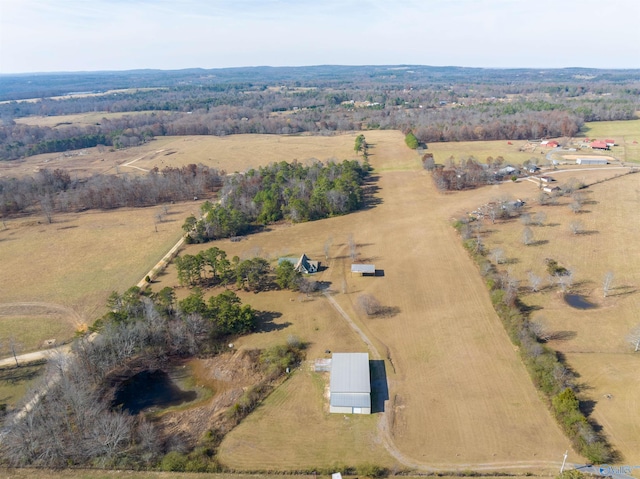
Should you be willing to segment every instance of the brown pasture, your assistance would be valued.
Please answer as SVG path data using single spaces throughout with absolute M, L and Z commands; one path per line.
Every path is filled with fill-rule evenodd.
M 263 463 L 281 469 L 296 469 L 309 457 L 309 444 L 319 444 L 321 455 L 318 461 L 330 467 L 332 458 L 358 465 L 366 457 L 388 466 L 408 462 L 450 469 L 481 468 L 485 470 L 515 467 L 536 471 L 555 467 L 569 446 L 534 387 L 491 306 L 485 286 L 450 224 L 453 218 L 499 196 L 536 198 L 538 186 L 526 180 L 452 194 L 437 193 L 427 173 L 421 170 L 418 154 L 406 148 L 402 134 L 394 131 L 365 131 L 377 180 L 376 206 L 347 216 L 297 225 L 278 225 L 238 242 L 220 241 L 214 244 L 230 254 L 247 257 L 259 254 L 271 258 L 304 252 L 329 266 L 316 277 L 334 292 L 334 298 L 375 344 L 385 361 L 390 398 L 384 405 L 394 447 L 386 454 L 378 432 L 381 416 L 342 418 L 324 412 L 325 403 L 318 399 L 323 378 L 305 369 L 296 372 L 289 382 L 225 439 L 220 450 L 221 460 L 239 467 Z M 7 222 L 8 229 L 0 232 L 0 260 L 16 273 L 16 283 L 0 293 L 0 302 L 47 301 L 72 307 L 88 320 L 104 310 L 104 299 L 113 290 L 122 290 L 136 283 L 178 239 L 183 218 L 198 208 L 196 202 L 174 207 L 173 223 L 160 224 L 154 233 L 154 209 L 89 212 L 57 218 L 53 225 L 38 224 L 37 220 Z M 269 136 L 161 138 L 139 148 L 112 153 L 119 170 L 200 162 L 232 172 L 276 161 L 353 158 L 354 133 L 331 137 Z M 263 331 L 237 340 L 236 348 L 251 348 L 283 343 L 291 333 L 310 343 L 306 358 L 325 357 L 325 351 L 365 351 L 366 346 L 322 295 L 310 298 L 286 291 L 256 294 L 242 293 L 242 298 L 259 310 L 275 313 L 263 317 Z M 395 317 L 368 319 L 356 307 L 358 294 L 374 294 L 382 304 L 398 309 Z M 358 261 L 375 263 L 383 276 L 371 277 L 351 276 L 347 238 L 351 233 L 358 244 Z M 157 279 L 154 289 L 178 284 L 172 267 Z M 281 441 L 294 449 L 286 456 L 278 456 L 270 446 Z M 333 243 L 328 261 L 324 260 L 323 245 L 330 236 Z M 215 245 L 187 246 L 189 254 Z M 589 178 L 608 173 L 600 171 L 580 173 Z M 581 458 L 571 451 L 569 461 L 580 462 Z M 177 292 L 183 298 L 189 291 L 183 288 Z M 286 437 L 292 430 L 297 441 Z
M 373 144 L 371 160 L 378 178 L 377 206 L 348 216 L 290 226 L 276 226 L 238 242 L 221 241 L 216 244 L 230 255 L 249 256 L 260 254 L 271 258 L 304 252 L 323 261 L 323 245 L 330 236 L 333 242 L 327 269 L 315 277 L 334 291 L 334 298 L 373 341 L 381 355 L 392 359 L 385 361 L 390 397 L 385 406 L 395 450 L 412 464 L 427 464 L 445 469 L 473 467 L 492 468 L 513 467 L 515 463 L 534 469 L 551 467 L 559 461 L 558 451 L 571 449 L 535 389 L 492 308 L 485 287 L 450 224 L 452 216 L 494 196 L 518 194 L 523 185 L 509 183 L 474 192 L 446 195 L 438 193 L 421 167 L 417 153 L 407 149 L 399 132 L 364 132 L 368 142 Z M 350 424 L 366 424 L 357 449 L 350 455 L 343 452 L 344 442 L 335 434 L 344 429 L 318 428 L 316 423 L 327 424 L 337 421 L 327 414 L 312 387 L 314 375 L 299 370 L 292 379 L 302 385 L 265 402 L 256 413 L 259 421 L 251 417 L 226 437 L 219 452 L 223 462 L 239 467 L 244 464 L 268 464 L 285 469 L 296 468 L 310 454 L 305 434 L 295 433 L 296 440 L 285 439 L 289 431 L 311 431 L 308 440 L 319 447 L 322 458 L 337 457 L 356 463 L 363 448 L 371 453 L 379 450 L 376 426 L 369 418 L 349 417 Z M 348 329 L 323 296 L 307 302 L 305 297 L 286 293 L 243 294 L 243 299 L 258 308 L 283 314 L 271 320 L 270 330 L 239 339 L 237 347 L 261 347 L 280 342 L 292 333 L 311 343 L 307 359 L 325 356 L 324 351 L 365 351 L 363 342 Z M 385 305 L 398 309 L 397 315 L 387 318 L 366 319 L 356 306 L 358 294 L 372 293 Z M 351 233 L 358 244 L 358 261 L 374 263 L 384 276 L 368 277 L 351 276 L 347 241 Z M 270 445 L 284 441 L 294 449 L 278 459 Z M 176 284 L 175 272 L 170 268 L 154 287 Z M 381 463 L 400 459 L 376 453 Z M 191 254 L 212 244 L 186 247 Z M 353 144 L 353 136 L 345 140 L 345 149 Z M 264 145 L 263 157 L 271 155 Z M 573 461 L 581 459 L 572 452 Z
M 16 331 L 16 336 L 24 336 L 25 349 L 38 349 L 45 339 L 54 339 L 58 342 L 69 339 L 77 328 L 91 323 L 106 311 L 106 299 L 113 290 L 122 291 L 136 284 L 177 241 L 182 233 L 181 226 L 186 216 L 197 211 L 198 205 L 193 202 L 171 205 L 164 222 L 156 223 L 156 215 L 160 208 L 124 209 L 112 211 L 89 211 L 78 214 L 54 215 L 51 225 L 38 217 L 8 219 L 0 230 L 0 262 L 3 266 L 4 276 L 3 286 L 0 290 L 0 328 L 4 336 L 12 333 L 6 326 L 16 323 L 15 318 L 27 318 L 30 332 Z
M 141 174 L 155 167 L 162 169 L 167 166 L 177 167 L 193 163 L 200 163 L 210 167 L 230 172 L 241 171 L 273 162 L 298 160 L 304 162 L 313 158 L 323 161 L 334 159 L 340 161 L 354 157 L 354 144 L 355 134 L 344 134 L 326 137 L 302 135 L 296 136 L 262 135 L 236 135 L 224 137 L 200 136 L 170 137 L 160 137 L 141 146 L 118 150 L 107 148 L 90 148 L 82 150 L 82 154 L 75 153 L 71 156 L 59 153 L 44 154 L 10 162 L 0 162 L 0 176 L 19 177 L 33 174 L 43 168 L 53 169 L 64 168 L 82 176 L 98 173 L 109 174 Z
M 640 321 L 637 314 L 640 309 L 640 256 L 637 251 L 637 239 L 640 234 L 640 224 L 636 220 L 640 199 L 640 174 L 631 174 L 595 184 L 581 191 L 585 199 L 581 212 L 575 214 L 568 208 L 571 198 L 561 197 L 555 207 L 532 204 L 527 208 L 530 213 L 544 211 L 548 217 L 544 226 L 532 226 L 535 245 L 525 246 L 521 242 L 523 226 L 518 220 L 485 224 L 488 249 L 499 248 L 504 251 L 508 262 L 502 267 L 521 280 L 522 299 L 536 309 L 532 314 L 532 319 L 541 322 L 552 335 L 551 346 L 566 355 L 569 366 L 579 374 L 579 383 L 583 385 L 582 398 L 593 402 L 593 417 L 603 426 L 603 430 L 627 462 L 640 462 L 640 425 L 637 412 L 637 399 L 640 395 L 640 384 L 631 378 L 640 368 L 640 355 L 634 355 L 627 339 L 629 333 Z M 582 295 L 597 307 L 590 310 L 577 310 L 566 304 L 558 287 L 549 282 L 544 260 L 551 257 L 574 272 L 574 282 L 570 291 Z M 539 293 L 528 292 L 528 270 L 545 279 L 545 288 Z M 604 276 L 609 271 L 614 273 L 613 289 L 605 299 L 602 287 Z M 576 220 L 583 224 L 582 233 L 573 234 L 568 225 Z M 611 394 L 613 399 L 605 399 L 605 394 Z M 592 173 L 605 174 L 604 170 Z

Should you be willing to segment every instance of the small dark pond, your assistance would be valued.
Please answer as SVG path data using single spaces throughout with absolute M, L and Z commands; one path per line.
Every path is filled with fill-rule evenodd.
M 112 407 L 117 407 L 121 405 L 123 410 L 127 410 L 131 415 L 135 415 L 144 410 L 155 407 L 163 408 L 177 405 L 195 400 L 197 396 L 197 391 L 183 391 L 174 383 L 169 374 L 161 370 L 147 370 L 139 373 L 125 381 L 119 386 L 114 399 L 112 403 Z
M 596 305 L 586 300 L 583 296 L 576 294 L 565 294 L 564 297 L 565 302 L 574 308 L 579 309 L 593 309 L 597 307 Z

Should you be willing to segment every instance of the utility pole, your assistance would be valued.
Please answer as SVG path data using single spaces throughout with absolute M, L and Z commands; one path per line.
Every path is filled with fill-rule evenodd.
M 565 465 L 568 454 L 568 450 L 566 451 L 565 451 L 562 465 L 560 469 L 560 474 L 562 474 L 564 470 Z

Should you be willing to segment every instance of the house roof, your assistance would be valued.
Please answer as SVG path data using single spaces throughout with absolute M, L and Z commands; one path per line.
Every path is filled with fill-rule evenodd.
M 337 393 L 348 394 L 367 394 L 371 393 L 369 366 L 369 358 L 368 353 L 333 353 L 332 358 L 330 385 L 331 396 Z
M 591 148 L 607 148 L 607 144 L 603 141 L 599 141 L 593 141 L 590 145 Z
M 371 264 L 352 264 L 351 267 L 351 272 L 354 273 L 364 273 L 375 274 L 375 265 Z
M 295 265 L 295 270 L 300 270 L 302 269 L 308 272 L 313 272 L 317 271 L 318 267 L 318 262 L 309 260 L 309 258 L 303 252 L 303 254 Z

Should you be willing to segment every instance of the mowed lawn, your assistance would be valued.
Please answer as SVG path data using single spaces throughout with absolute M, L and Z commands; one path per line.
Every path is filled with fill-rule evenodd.
M 171 205 L 165 222 L 156 225 L 155 216 L 161 207 L 136 209 L 122 209 L 110 211 L 89 211 L 78 214 L 55 215 L 53 224 L 47 224 L 38 217 L 7 220 L 4 228 L 0 228 L 0 262 L 3 266 L 4 276 L 3 286 L 0 290 L 0 329 L 4 338 L 14 334 L 18 339 L 24 336 L 25 350 L 38 349 L 44 340 L 54 338 L 59 342 L 68 339 L 82 323 L 89 324 L 106 312 L 106 299 L 112 291 L 122 291 L 136 284 L 177 241 L 182 233 L 181 226 L 186 216 L 199 208 L 194 202 Z
M 475 204 L 473 193 L 442 195 L 435 190 L 428 175 L 421 170 L 418 155 L 406 148 L 399 132 L 366 132 L 366 139 L 377 146 L 372 151 L 372 165 L 380 170 L 378 206 L 347 216 L 287 227 L 276 227 L 238 243 L 220 242 L 216 245 L 234 254 L 251 255 L 254 251 L 273 258 L 284 252 L 298 254 L 302 252 L 322 260 L 323 244 L 329 236 L 333 238 L 329 268 L 317 278 L 330 284 L 336 300 L 374 342 L 383 356 L 390 355 L 393 364 L 386 362 L 390 399 L 385 406 L 396 448 L 409 462 L 446 467 L 498 467 L 518 461 L 540 468 L 559 462 L 558 451 L 571 448 L 540 398 L 492 308 L 486 288 L 449 222 L 455 212 Z M 334 421 L 318 398 L 321 389 L 308 379 L 302 391 L 292 387 L 285 391 L 299 400 L 276 395 L 259 408 L 256 419 L 250 417 L 226 437 L 219 451 L 223 462 L 240 468 L 243 464 L 270 464 L 274 467 L 295 468 L 309 454 L 308 443 L 317 444 L 327 462 L 331 456 L 348 459 L 334 427 L 318 428 L 316 424 Z M 271 308 L 284 314 L 275 321 L 296 323 L 276 332 L 264 332 L 248 337 L 245 344 L 269 344 L 268 335 L 277 335 L 280 342 L 288 332 L 309 330 L 307 323 L 332 306 L 320 297 L 309 303 L 308 314 L 290 312 L 300 306 L 292 294 L 287 301 L 274 302 Z M 399 312 L 391 318 L 366 319 L 356 306 L 359 294 L 372 293 L 385 305 L 397 308 Z M 385 276 L 363 277 L 350 275 L 347 241 L 348 234 L 355 236 L 360 261 L 374 263 Z M 512 193 L 521 185 L 508 184 L 487 189 L 478 197 Z M 278 456 L 273 453 L 273 446 L 288 434 L 294 435 L 296 440 L 287 439 L 287 444 L 297 449 Z M 379 435 L 363 434 L 358 447 L 374 452 Z M 329 350 L 333 341 L 314 338 L 315 352 L 307 357 L 324 356 L 324 343 Z M 344 350 L 365 350 L 361 341 L 353 335 L 352 344 Z M 294 379 L 302 386 L 306 373 L 297 372 Z M 337 443 L 332 456 L 323 448 Z M 385 464 L 389 456 L 379 455 L 379 462 Z M 369 418 L 355 417 L 348 420 L 364 422 Z M 345 321 L 331 312 L 332 321 Z M 348 293 L 342 293 L 344 280 Z
M 581 213 L 575 214 L 568 207 L 571 198 L 560 198 L 557 206 L 530 205 L 529 212 L 545 211 L 547 217 L 546 226 L 532 228 L 536 245 L 525 247 L 521 242 L 523 226 L 518 220 L 486 226 L 494 231 L 485 237 L 489 249 L 500 248 L 511 261 L 507 267 L 521 282 L 524 302 L 538 308 L 531 318 L 543 324 L 549 332 L 556 333 L 562 339 L 551 341 L 550 345 L 566 355 L 568 364 L 579 376 L 578 382 L 584 385 L 582 397 L 593 402 L 593 417 L 599 424 L 626 461 L 640 462 L 640 415 L 637 408 L 637 399 L 640 395 L 640 383 L 636 380 L 640 367 L 640 354 L 634 354 L 627 338 L 631 330 L 640 324 L 638 313 L 640 309 L 640 255 L 638 251 L 639 226 L 637 212 L 640 205 L 640 174 L 632 174 L 594 185 L 581 192 L 586 200 Z M 528 270 L 545 279 L 545 284 L 549 285 L 545 268 L 545 258 L 552 258 L 574 272 L 574 283 L 571 290 L 597 306 L 593 310 L 580 310 L 567 306 L 558 287 L 548 288 L 537 294 L 528 293 Z M 609 271 L 614 273 L 611 293 L 605 299 L 602 288 L 604 276 Z M 574 221 L 582 222 L 584 234 L 573 234 L 568 227 Z

